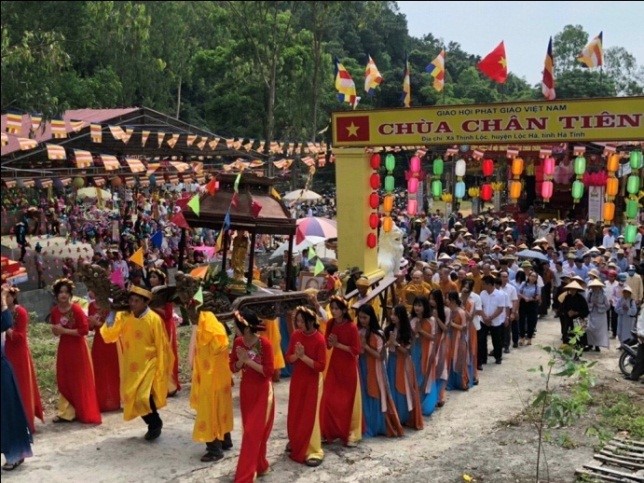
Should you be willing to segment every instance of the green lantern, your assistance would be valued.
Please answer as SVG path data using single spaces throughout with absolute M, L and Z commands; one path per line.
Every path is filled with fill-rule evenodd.
M 628 224 L 630 225 L 627 225 L 624 232 L 625 242 L 631 244 L 635 242 L 637 233 L 637 226 L 632 224 Z
M 385 158 L 385 167 L 387 171 L 392 172 L 394 169 L 396 164 L 395 157 L 393 154 L 387 154 Z
M 389 193 L 393 192 L 394 188 L 395 181 L 393 176 L 391 175 L 386 175 L 384 183 L 384 187 L 386 192 Z
M 637 217 L 639 209 L 639 204 L 638 200 L 630 199 L 629 198 L 626 202 L 626 214 L 627 218 L 633 219 Z
M 632 151 L 629 157 L 630 165 L 633 170 L 642 168 L 643 164 L 643 155 L 641 151 Z
M 572 185 L 572 195 L 575 202 L 580 200 L 583 196 L 584 192 L 584 185 L 582 181 L 576 180 L 575 180 Z
M 433 162 L 433 174 L 436 176 L 442 176 L 444 171 L 444 161 L 440 158 L 436 158 Z
M 627 184 L 627 190 L 629 194 L 634 195 L 638 194 L 640 187 L 640 180 L 639 176 L 635 175 L 632 175 L 628 177 Z
M 574 161 L 574 171 L 577 176 L 583 176 L 583 175 L 586 171 L 586 161 L 585 157 L 581 156 L 578 156 Z
M 442 194 L 443 189 L 441 180 L 433 180 L 432 183 L 431 187 L 432 191 L 432 196 L 436 199 L 440 198 Z

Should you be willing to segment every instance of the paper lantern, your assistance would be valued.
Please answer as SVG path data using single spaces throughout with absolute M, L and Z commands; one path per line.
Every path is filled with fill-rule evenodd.
M 395 184 L 395 180 L 393 176 L 389 175 L 388 174 L 385 178 L 385 184 L 384 182 L 385 191 L 389 192 L 393 192 Z
M 627 184 L 627 190 L 629 194 L 634 195 L 638 193 L 640 188 L 640 180 L 639 176 L 635 175 L 632 175 L 628 177 Z
M 466 172 L 466 164 L 465 160 L 461 159 L 460 159 L 456 161 L 455 168 L 455 172 L 456 176 L 461 177 L 465 176 Z
M 482 174 L 487 177 L 492 176 L 494 172 L 494 163 L 492 159 L 487 158 L 482 161 Z
M 519 198 L 521 194 L 521 182 L 519 181 L 512 181 L 510 184 L 509 191 L 509 195 L 511 199 L 515 199 L 515 200 Z
M 392 230 L 393 226 L 393 219 L 389 216 L 385 216 L 383 219 L 383 230 L 388 233 L 389 232 Z
M 454 193 L 456 198 L 458 199 L 462 199 L 465 195 L 466 187 L 464 182 L 462 181 L 458 181 L 457 183 L 456 181 Z
M 376 153 L 374 153 L 370 158 L 370 165 L 373 170 L 380 170 L 381 160 L 380 154 Z
M 409 193 L 414 194 L 418 191 L 418 189 L 419 183 L 417 178 L 410 178 L 408 182 L 408 189 Z
M 380 185 L 380 177 L 377 173 L 373 173 L 370 177 L 370 183 L 371 189 L 375 190 L 379 189 Z
M 421 161 L 419 157 L 417 156 L 413 156 L 410 160 L 410 170 L 415 173 L 419 172 L 421 168 Z
M 369 225 L 371 229 L 375 229 L 378 227 L 379 223 L 379 217 L 377 213 L 371 213 L 369 217 Z
M 480 194 L 480 198 L 484 201 L 489 201 L 492 199 L 493 193 L 493 189 L 491 185 L 492 184 L 485 184 L 481 186 Z
M 609 196 L 613 197 L 617 195 L 619 188 L 619 181 L 616 177 L 611 177 L 607 179 L 606 184 L 606 195 Z
M 85 184 L 85 180 L 81 177 L 75 177 L 73 180 L 72 184 L 74 188 L 78 189 L 82 188 Z
M 555 162 L 554 158 L 550 157 L 548 157 L 543 160 L 543 175 L 546 176 L 553 176 L 555 169 Z
M 615 211 L 615 204 L 612 202 L 605 202 L 603 206 L 603 217 L 604 221 L 611 221 L 614 219 Z
M 637 228 L 634 224 L 630 224 L 625 227 L 624 234 L 626 244 L 627 243 L 633 244 L 635 242 L 637 234 Z
M 436 176 L 440 176 L 443 174 L 444 170 L 444 163 L 442 159 L 440 158 L 436 158 L 433 162 L 433 174 Z
M 643 155 L 641 151 L 632 151 L 630 154 L 629 158 L 630 164 L 632 169 L 638 169 L 642 168 L 643 164 Z
M 390 194 L 388 194 L 384 196 L 383 205 L 383 209 L 386 213 L 390 213 L 393 209 L 394 200 L 394 196 Z
M 377 209 L 379 205 L 380 201 L 379 196 L 377 193 L 372 193 L 369 197 L 369 204 L 372 209 Z
M 629 218 L 633 219 L 637 217 L 639 209 L 639 204 L 638 200 L 628 199 L 626 202 L 626 214 L 627 218 Z
M 579 177 L 583 176 L 586 170 L 586 161 L 585 157 L 581 156 L 578 156 L 574 161 L 574 170 L 575 174 Z
M 552 198 L 553 192 L 553 182 L 548 180 L 549 181 L 544 181 L 541 186 L 541 195 L 544 200 L 548 200 Z
M 618 171 L 620 163 L 620 155 L 616 153 L 614 153 L 609 156 L 607 160 L 607 170 L 610 172 L 614 172 Z
M 395 163 L 395 158 L 393 154 L 387 154 L 385 158 L 385 166 L 387 171 L 391 172 L 394 170 L 396 162 Z
M 413 199 L 409 199 L 408 201 L 407 208 L 407 213 L 410 215 L 415 215 L 417 211 L 417 200 Z
M 431 186 L 432 192 L 432 196 L 436 199 L 440 198 L 441 195 L 443 190 L 441 180 L 433 180 Z
M 524 167 L 524 160 L 521 158 L 517 157 L 512 160 L 511 168 L 511 172 L 513 176 L 518 177 L 523 173 Z
M 575 202 L 579 201 L 583 196 L 584 192 L 584 185 L 581 181 L 577 180 L 575 180 L 572 185 L 572 195 Z
M 377 238 L 375 234 L 371 233 L 370 232 L 367 236 L 367 244 L 368 248 L 372 249 L 376 247 L 377 243 Z

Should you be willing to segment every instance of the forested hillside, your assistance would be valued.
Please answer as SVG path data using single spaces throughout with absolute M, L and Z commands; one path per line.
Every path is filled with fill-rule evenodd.
M 403 67 L 407 55 L 411 66 L 412 105 L 458 104 L 541 98 L 541 86 L 532 86 L 511 74 L 503 87 L 487 79 L 474 66 L 480 58 L 463 51 L 457 42 L 446 43 L 430 34 L 421 39 L 409 36 L 406 17 L 398 11 L 396 2 L 377 1 L 237 2 L 109 1 L 1 2 L 2 51 L 1 112 L 30 112 L 52 117 L 69 108 L 132 106 L 147 106 L 226 136 L 289 140 L 320 140 L 331 110 L 345 107 L 336 100 L 333 59 L 337 56 L 352 75 L 362 100 L 358 108 L 401 107 Z M 584 69 L 574 60 L 590 37 L 580 26 L 570 25 L 554 36 L 558 98 L 643 94 L 644 90 L 644 68 L 622 47 L 607 48 L 604 75 Z M 424 67 L 444 48 L 447 53 L 445 91 L 437 93 Z M 363 92 L 364 72 L 370 54 L 385 80 L 373 98 Z

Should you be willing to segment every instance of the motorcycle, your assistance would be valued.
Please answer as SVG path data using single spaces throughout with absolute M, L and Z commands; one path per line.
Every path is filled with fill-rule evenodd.
M 619 359 L 619 368 L 624 375 L 630 377 L 635 363 L 638 347 L 638 340 L 636 331 L 632 331 L 633 337 L 622 343 L 620 347 L 622 352 Z

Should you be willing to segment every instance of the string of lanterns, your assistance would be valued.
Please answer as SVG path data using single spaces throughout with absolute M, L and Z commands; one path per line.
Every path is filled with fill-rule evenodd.
M 419 198 L 418 194 L 421 181 L 424 177 L 424 174 L 421 169 L 421 159 L 417 156 L 413 156 L 410 160 L 410 170 L 405 173 L 407 182 L 408 192 L 408 202 L 407 211 L 409 215 L 415 215 L 418 210 L 418 204 Z
M 626 212 L 627 224 L 624 231 L 625 243 L 634 243 L 637 236 L 639 211 L 640 204 L 638 196 L 640 189 L 640 171 L 643 165 L 643 155 L 641 151 L 631 151 L 629 158 L 630 166 L 632 170 L 632 174 L 628 177 L 626 187 L 629 196 L 626 202 Z
M 516 204 L 521 195 L 522 184 L 520 179 L 524 169 L 524 160 L 519 157 L 512 158 L 511 167 L 512 180 L 510 183 L 509 198 L 512 204 Z

